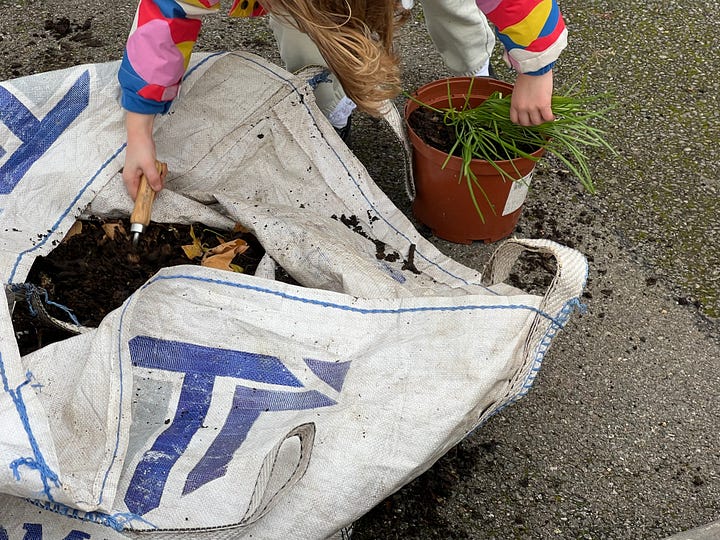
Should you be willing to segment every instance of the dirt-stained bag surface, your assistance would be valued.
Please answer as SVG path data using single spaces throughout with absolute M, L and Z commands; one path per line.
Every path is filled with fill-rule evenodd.
M 0 431 L 0 531 L 19 539 L 29 530 L 48 530 L 59 537 L 122 538 L 141 530 L 150 537 L 170 533 L 177 538 L 269 538 L 327 538 L 424 471 L 476 426 L 527 392 L 552 339 L 570 315 L 584 284 L 587 266 L 582 254 L 549 241 L 513 240 L 501 245 L 483 274 L 453 261 L 433 247 L 382 193 L 315 106 L 308 82 L 250 54 L 195 55 L 175 108 L 155 122 L 158 155 L 171 169 L 152 210 L 154 223 L 201 224 L 221 232 L 241 225 L 263 248 L 254 275 L 193 264 L 163 267 L 87 331 L 20 355 L 9 310 L 0 310 Z M 0 102 L 8 111 L 0 137 L 0 274 L 6 287 L 23 285 L 36 258 L 50 254 L 79 219 L 124 219 L 133 208 L 120 177 L 125 145 L 115 63 L 82 66 L 1 83 Z M 544 295 L 528 294 L 505 284 L 514 262 L 524 250 L 548 253 L 556 258 L 557 275 Z M 275 279 L 280 267 L 293 281 Z

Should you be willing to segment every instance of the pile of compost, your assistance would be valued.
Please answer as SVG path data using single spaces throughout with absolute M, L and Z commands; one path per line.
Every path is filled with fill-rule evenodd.
M 162 268 L 186 264 L 207 264 L 213 249 L 223 245 L 243 246 L 237 253 L 226 256 L 222 262 L 228 270 L 253 274 L 264 253 L 263 247 L 252 234 L 238 227 L 233 231 L 217 231 L 200 224 L 185 225 L 152 223 L 140 237 L 136 246 L 131 240 L 129 220 L 79 220 L 62 242 L 47 255 L 36 258 L 24 283 L 44 289 L 52 302 L 70 310 L 80 325 L 95 328 L 108 313 L 117 308 L 134 292 Z M 21 355 L 26 354 L 54 342 L 69 337 L 73 334 L 32 313 L 26 302 L 18 301 L 14 308 L 12 320 Z M 45 307 L 51 316 L 63 321 L 71 321 L 67 311 L 50 303 Z M 295 283 L 281 268 L 275 278 L 283 281 Z

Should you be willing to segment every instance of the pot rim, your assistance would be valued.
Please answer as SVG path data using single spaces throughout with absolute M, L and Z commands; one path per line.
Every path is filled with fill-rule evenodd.
M 498 89 L 509 90 L 511 94 L 514 86 L 509 83 L 488 77 L 449 77 L 432 81 L 416 89 L 411 96 L 430 105 L 438 102 L 447 100 L 447 92 L 435 99 L 423 99 L 421 96 L 440 86 L 447 87 L 447 83 L 468 83 L 475 78 L 470 96 L 485 99 L 484 93 L 489 94 Z M 404 121 L 411 144 L 417 150 L 435 159 L 443 159 L 448 156 L 448 153 L 438 149 L 423 141 L 417 133 L 413 130 L 408 121 L 410 114 L 422 106 L 414 100 L 407 98 L 404 108 Z M 538 161 L 520 156 L 509 160 L 492 160 L 499 166 L 505 165 L 512 168 L 514 163 L 520 161 Z M 446 166 L 446 168 L 450 167 L 454 170 L 460 170 L 462 163 L 462 158 L 451 154 Z M 540 147 L 529 155 L 539 159 L 545 152 L 544 148 Z M 466 88 L 464 92 L 451 92 L 451 98 L 468 95 Z M 471 163 L 489 163 L 489 159 L 473 158 Z M 482 86 L 490 86 L 494 88 L 490 91 L 482 90 Z M 477 81 L 482 81 L 480 85 L 476 86 Z M 476 88 L 481 91 L 476 93 Z

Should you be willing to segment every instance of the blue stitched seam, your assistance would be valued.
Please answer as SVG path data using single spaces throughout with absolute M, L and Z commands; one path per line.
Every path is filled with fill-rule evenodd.
M 103 477 L 97 504 L 101 504 L 103 500 L 105 487 L 111 470 L 117 457 L 118 452 L 122 418 L 122 406 L 124 398 L 123 373 L 122 352 L 123 341 L 122 340 L 122 332 L 118 330 L 118 349 L 117 353 L 119 378 L 120 382 L 119 387 L 119 395 L 120 411 L 117 418 L 115 438 L 115 445 L 110 463 Z M 123 307 L 119 323 L 119 330 L 122 329 L 122 323 L 125 312 L 129 304 L 129 301 Z
M 225 280 L 181 274 L 166 276 L 155 276 L 143 285 L 139 290 L 146 288 L 157 281 L 179 279 L 185 279 L 239 288 L 280 297 L 285 299 L 313 305 L 364 314 L 393 314 L 413 312 L 495 310 L 524 310 L 532 312 L 550 320 L 555 325 L 562 325 L 561 319 L 556 319 L 547 313 L 531 305 L 519 304 L 497 305 L 464 305 L 431 306 L 400 308 L 363 308 L 317 300 L 312 298 L 303 297 L 255 285 L 233 282 Z
M 472 431 L 476 430 L 483 425 L 491 418 L 519 400 L 527 394 L 532 386 L 540 370 L 543 361 L 552 341 L 559 331 L 564 327 L 573 311 L 577 307 L 584 307 L 577 298 L 572 298 L 565 303 L 556 318 L 549 318 L 552 322 L 538 345 L 532 367 L 531 368 L 523 383 L 522 389 L 506 402 L 501 405 L 482 422 L 475 427 Z
M 87 512 L 56 502 L 51 503 L 30 499 L 25 500 L 34 505 L 43 509 L 71 519 L 76 519 L 80 521 L 93 523 L 108 527 L 120 532 L 124 530 L 126 524 L 136 521 L 144 523 L 153 528 L 157 528 L 155 525 L 139 516 L 131 513 L 124 513 L 108 514 L 94 511 Z
M 196 64 L 187 71 L 182 79 L 185 80 L 196 70 L 204 64 L 215 57 L 220 56 L 227 54 L 225 51 L 222 51 L 211 54 Z
M 4 390 L 12 399 L 20 419 L 26 432 L 34 456 L 33 458 L 25 457 L 19 458 L 10 463 L 9 467 L 13 472 L 14 479 L 20 482 L 21 476 L 19 468 L 23 466 L 38 471 L 40 475 L 43 486 L 43 492 L 50 501 L 54 500 L 51 493 L 51 483 L 56 487 L 60 486 L 58 476 L 47 464 L 43 456 L 32 430 L 26 406 L 22 397 L 22 387 L 30 383 L 33 378 L 32 373 L 28 370 L 26 373 L 26 379 L 14 390 L 10 389 L 9 382 L 6 375 L 4 362 L 0 352 L 0 376 L 2 380 Z

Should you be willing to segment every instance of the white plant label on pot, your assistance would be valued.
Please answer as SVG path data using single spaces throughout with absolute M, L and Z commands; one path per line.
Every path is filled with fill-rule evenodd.
M 512 213 L 519 209 L 523 204 L 526 198 L 532 178 L 533 172 L 531 171 L 528 175 L 513 182 L 508 195 L 502 215 L 504 216 Z

